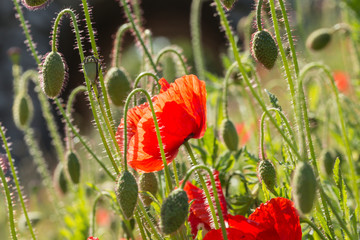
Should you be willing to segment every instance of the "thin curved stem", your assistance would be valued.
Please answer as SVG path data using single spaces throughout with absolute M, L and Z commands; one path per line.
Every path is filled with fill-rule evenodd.
M 6 138 L 5 134 L 5 130 L 0 124 L 0 132 L 3 143 L 3 145 L 7 154 L 8 160 L 13 177 L 16 187 L 18 194 L 18 195 L 23 212 L 27 223 L 27 225 L 31 234 L 32 239 L 35 240 L 37 239 L 35 235 L 34 230 L 33 228 L 26 208 L 24 199 L 19 182 L 15 168 L 12 157 L 10 152 L 9 145 Z
M 214 177 L 212 172 L 210 168 L 206 166 L 202 165 L 196 165 L 187 171 L 187 173 L 182 183 L 181 188 L 183 189 L 186 183 L 186 182 L 192 173 L 197 170 L 200 169 L 206 170 L 208 172 L 212 187 L 213 191 L 214 198 L 216 202 L 217 212 L 218 213 L 222 231 L 223 237 L 224 240 L 228 240 L 227 235 L 226 228 L 224 220 L 218 194 L 216 185 Z M 207 188 L 206 186 L 204 189 L 207 200 L 209 204 L 214 221 L 215 223 L 215 218 L 217 222 L 217 217 L 212 205 L 212 200 Z M 197 173 L 200 175 L 199 171 Z
M 158 53 L 158 54 L 155 60 L 155 64 L 157 67 L 159 63 L 162 56 L 163 56 L 167 53 L 172 53 L 176 55 L 180 61 L 186 75 L 190 74 L 188 72 L 188 70 L 186 64 L 181 54 L 173 47 L 167 47 L 163 49 Z M 199 77 L 200 79 L 200 74 Z
M 198 164 L 191 147 L 188 141 L 187 141 L 182 145 L 184 145 L 186 149 L 189 154 L 190 158 L 192 162 L 193 166 L 197 166 Z M 204 191 L 206 196 L 210 196 L 205 181 L 200 172 L 197 172 L 201 185 Z M 219 229 L 219 225 L 218 222 L 217 217 L 213 217 L 214 224 L 216 229 Z M 210 209 L 212 214 L 212 216 L 216 216 L 214 206 L 211 205 L 213 204 L 209 204 Z M 184 184 L 185 180 L 183 183 Z
M 77 94 L 83 91 L 85 91 L 87 90 L 85 86 L 84 86 L 81 85 L 72 90 L 72 91 L 68 99 L 66 109 L 66 115 L 67 115 L 70 120 L 71 118 L 71 112 L 74 101 Z M 70 152 L 72 149 L 72 140 L 70 128 L 67 123 L 66 125 L 66 132 L 68 145 Z
M 105 196 L 110 198 L 111 199 L 112 199 L 111 195 L 107 192 L 101 192 L 95 199 L 93 205 L 91 218 L 91 222 L 90 235 L 93 236 L 95 235 L 95 226 L 96 210 L 97 205 L 98 201 L 102 198 L 101 197 Z
M 223 101 L 223 114 L 225 119 L 227 119 L 229 118 L 228 113 L 228 102 L 227 98 L 228 92 L 228 82 L 231 75 L 231 74 L 235 68 L 236 67 L 238 66 L 237 62 L 234 62 L 227 70 L 224 81 L 222 101 Z
M 121 25 L 116 34 L 116 36 L 114 44 L 113 56 L 112 63 L 112 67 L 120 67 L 121 60 L 119 54 L 120 56 L 120 49 L 122 45 L 122 40 L 125 33 L 131 29 L 131 25 L 128 23 L 124 23 L 126 24 Z
M 140 231 L 141 237 L 141 239 L 146 240 L 148 239 L 146 235 L 142 224 L 141 219 L 138 212 L 139 211 L 138 208 L 135 212 L 135 219 L 138 225 Z
M 127 147 L 128 142 L 127 137 L 127 115 L 130 102 L 132 96 L 139 92 L 141 92 L 146 96 L 149 106 L 151 110 L 156 132 L 158 142 L 162 159 L 164 167 L 165 176 L 167 193 L 169 194 L 172 188 L 172 185 L 170 175 L 169 167 L 168 167 L 163 145 L 161 137 L 160 130 L 158 123 L 157 117 L 155 112 L 151 98 L 149 94 L 146 90 L 140 88 L 136 88 L 129 94 L 126 100 L 124 108 L 124 116 L 123 120 L 124 124 L 124 165 L 125 171 L 128 169 L 127 164 Z
M 282 120 L 285 124 L 293 142 L 294 143 L 295 143 L 294 134 L 288 120 L 284 114 L 279 109 L 275 108 L 269 108 L 268 110 L 269 112 L 272 111 L 276 112 L 280 116 Z M 261 157 L 263 160 L 265 156 L 264 137 L 264 125 L 266 113 L 264 112 L 261 117 L 260 130 L 260 145 L 261 153 Z
M 258 0 L 258 2 L 256 8 L 256 15 L 257 25 L 258 31 L 262 31 L 262 20 L 261 22 L 262 8 L 263 0 Z
M 91 149 L 72 124 L 70 120 L 67 116 L 65 111 L 60 102 L 58 99 L 55 99 L 55 102 L 61 113 L 66 121 L 68 125 L 71 129 L 73 133 L 79 140 L 83 145 L 85 148 L 94 158 L 105 171 L 110 178 L 114 181 L 116 181 L 116 177 L 113 176 L 107 168 L 97 156 Z
M 162 240 L 163 239 L 156 228 L 155 227 L 148 214 L 141 200 L 139 200 L 138 203 L 137 208 L 139 208 L 146 220 L 149 225 L 152 232 L 156 239 Z

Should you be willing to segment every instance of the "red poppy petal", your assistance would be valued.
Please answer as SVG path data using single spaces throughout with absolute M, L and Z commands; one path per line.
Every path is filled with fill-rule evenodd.
M 150 110 L 148 103 L 143 104 L 135 107 L 129 110 L 127 116 L 127 127 L 128 143 L 129 143 L 131 139 L 137 131 L 137 125 L 140 120 L 145 113 Z M 116 139 L 119 146 L 123 153 L 124 133 L 124 123 L 123 119 L 122 119 L 116 133 Z
M 190 224 L 191 230 L 191 232 L 194 239 L 197 235 L 199 229 L 202 228 L 202 229 L 207 231 L 211 230 L 210 226 L 209 225 L 205 223 L 192 212 L 194 211 L 190 211 L 189 217 L 188 220 Z
M 285 198 L 278 197 L 272 199 L 266 203 L 261 205 L 250 215 L 249 220 L 252 220 L 260 224 L 264 227 L 268 229 L 274 228 L 278 234 L 281 240 L 301 240 L 302 234 L 299 217 L 297 211 L 294 207 L 293 202 Z
M 226 229 L 227 233 L 227 236 L 229 240 L 255 240 L 257 239 L 253 236 L 249 234 L 245 233 L 241 230 L 232 228 L 228 228 Z M 206 234 L 203 240 L 221 240 L 225 239 L 223 237 L 222 230 L 220 229 L 216 230 L 212 230 Z

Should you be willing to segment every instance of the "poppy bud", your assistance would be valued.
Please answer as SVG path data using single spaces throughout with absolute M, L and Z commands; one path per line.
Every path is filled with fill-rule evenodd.
M 128 171 L 124 171 L 122 175 L 119 178 L 115 189 L 118 202 L 123 212 L 126 219 L 130 219 L 133 215 L 134 210 L 137 203 L 138 193 L 138 186 L 135 177 Z
M 325 150 L 327 151 L 323 152 L 320 158 L 321 167 L 324 172 L 327 176 L 331 176 L 333 173 L 333 171 L 335 163 L 336 158 L 335 153 L 329 150 Z
M 225 5 L 225 8 L 229 10 L 230 9 L 231 9 L 235 1 L 236 0 L 221 0 L 221 1 L 223 5 L 224 7 Z
M 59 190 L 64 194 L 66 194 L 68 189 L 68 185 L 64 170 L 64 169 L 61 163 L 59 163 L 56 168 L 55 170 L 54 177 L 55 181 L 54 181 Z
M 170 234 L 174 232 L 180 228 L 185 221 L 187 217 L 189 208 L 188 197 L 186 193 L 183 189 L 177 189 L 172 192 L 169 195 L 164 201 L 161 207 L 161 229 L 164 234 Z
M 30 221 L 30 222 L 33 227 L 42 220 L 42 216 L 40 212 L 35 212 L 36 211 L 32 212 L 28 212 L 28 217 Z M 20 229 L 24 231 L 26 231 L 28 228 L 28 223 L 27 223 L 25 215 L 24 214 L 19 218 L 19 222 L 18 224 Z
M 271 161 L 267 160 L 261 160 L 258 165 L 258 175 L 262 183 L 264 183 L 267 188 L 269 191 L 273 191 L 276 183 L 276 171 L 274 166 Z
M 60 53 L 53 51 L 45 55 L 45 59 L 43 62 L 41 73 L 41 86 L 45 94 L 50 98 L 54 98 L 58 96 L 62 90 L 65 80 L 67 77 L 66 69 L 66 65 L 64 60 Z
M 265 30 L 261 30 L 253 34 L 252 43 L 252 54 L 254 58 L 268 69 L 272 69 L 276 61 L 278 53 L 277 45 L 276 45 L 275 41 L 269 32 Z
M 155 196 L 158 190 L 158 184 L 157 179 L 153 171 L 149 173 L 145 173 L 140 176 L 139 181 L 139 187 L 141 192 L 149 192 L 153 195 Z M 149 206 L 153 200 L 151 200 L 153 199 L 144 193 L 140 195 L 143 202 L 145 206 Z
M 316 30 L 309 35 L 306 41 L 306 46 L 310 49 L 316 51 L 318 51 L 324 49 L 330 42 L 332 38 L 333 30 L 329 28 L 322 28 Z
M 110 68 L 105 77 L 105 81 L 107 84 L 107 90 L 110 98 L 113 104 L 117 106 L 123 106 L 124 102 L 127 97 L 128 93 L 130 90 L 130 85 L 127 74 L 126 75 L 125 70 L 115 67 L 111 67 L 113 68 Z
M 313 207 L 315 201 L 316 195 L 317 185 L 316 178 L 314 172 L 312 168 L 308 163 L 304 162 L 300 162 L 297 166 L 294 173 L 292 185 L 295 204 L 297 208 L 302 214 L 306 214 L 310 213 Z
M 16 96 L 13 107 L 13 116 L 15 124 L 19 129 L 25 129 L 30 123 L 32 119 L 33 113 L 33 106 L 32 101 L 30 97 L 27 93 L 23 92 Z
M 74 152 L 70 151 L 67 155 L 67 166 L 68 172 L 72 181 L 74 184 L 78 184 L 80 179 L 80 164 L 79 160 L 77 156 Z
M 18 65 L 20 60 L 20 50 L 21 52 L 20 48 L 16 47 L 12 47 L 8 49 L 7 53 L 9 57 L 13 64 Z
M 92 83 L 96 82 L 96 81 L 98 77 L 98 59 L 97 59 L 92 55 L 86 57 L 83 64 L 86 75 L 90 81 Z
M 23 5 L 28 9 L 31 10 L 35 10 L 43 8 L 49 3 L 49 0 L 22 0 Z
M 236 151 L 238 147 L 239 142 L 239 138 L 235 127 L 232 121 L 228 119 L 224 119 L 221 124 L 221 125 L 220 129 L 222 138 L 227 148 L 231 151 Z

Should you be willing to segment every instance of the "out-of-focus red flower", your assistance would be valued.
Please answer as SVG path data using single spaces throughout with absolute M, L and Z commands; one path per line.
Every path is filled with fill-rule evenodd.
M 109 226 L 111 222 L 111 219 L 109 211 L 103 208 L 99 208 L 96 212 L 96 223 L 101 226 Z
M 251 134 L 250 136 L 251 130 L 250 132 L 248 128 L 247 130 L 245 123 L 239 123 L 235 125 L 236 130 L 239 136 L 239 140 L 240 146 L 244 146 L 250 139 Z
M 159 125 L 167 163 L 169 163 L 176 157 L 179 148 L 188 138 L 200 138 L 204 135 L 206 128 L 206 93 L 205 82 L 200 80 L 194 75 L 187 75 L 175 80 L 175 82 L 170 84 L 163 78 L 159 80 L 161 87 L 160 94 L 153 97 L 153 102 L 154 108 Z M 151 111 L 148 102 L 129 110 L 127 123 L 128 139 L 129 144 L 127 150 L 128 164 L 138 172 L 150 172 L 162 170 L 164 166 L 161 156 L 153 119 Z M 117 131 L 116 136 L 117 141 L 122 151 L 124 151 L 123 140 L 124 123 L 122 119 Z
M 211 211 L 205 195 L 204 190 L 197 187 L 189 182 L 186 182 L 184 189 L 188 196 L 189 202 L 193 201 L 193 202 L 190 208 L 190 212 L 188 220 L 190 224 L 193 237 L 196 237 L 199 228 L 203 228 L 203 229 L 208 231 L 214 228 L 212 221 Z M 219 172 L 214 169 L 213 174 L 215 181 L 217 192 L 219 199 L 220 204 L 225 221 L 228 215 L 227 210 L 226 201 L 224 196 L 219 178 Z M 213 192 L 211 182 L 209 178 L 206 183 L 210 194 L 213 198 Z M 213 204 L 216 210 L 216 203 L 213 199 Z
M 348 74 L 342 71 L 336 71 L 332 73 L 337 87 L 341 92 L 346 93 L 350 90 L 350 78 Z
M 264 204 L 262 204 L 250 215 L 248 219 L 239 215 L 236 216 L 228 215 L 228 223 L 229 227 L 227 230 L 228 239 L 231 240 L 245 239 L 250 240 L 301 240 L 302 234 L 299 217 L 298 213 L 294 206 L 293 202 L 285 198 L 278 197 L 272 199 Z M 221 229 L 216 230 L 212 230 L 205 235 L 204 240 L 219 240 L 223 239 Z
M 88 237 L 87 240 L 99 240 L 99 238 L 91 236 L 92 237 Z

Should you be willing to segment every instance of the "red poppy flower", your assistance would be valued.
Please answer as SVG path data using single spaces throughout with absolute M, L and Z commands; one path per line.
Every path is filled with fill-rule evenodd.
M 348 92 L 350 88 L 349 77 L 345 72 L 340 71 L 336 71 L 334 72 L 333 73 L 334 80 L 336 84 L 336 85 L 339 90 L 340 91 L 344 93 Z
M 293 202 L 285 198 L 278 197 L 272 199 L 264 204 L 262 204 L 250 215 L 248 219 L 242 216 L 237 215 L 237 216 L 228 215 L 228 222 L 229 228 L 227 228 L 228 240 L 235 240 L 241 239 L 254 240 L 301 240 L 302 234 L 298 212 L 294 207 Z M 223 239 L 221 229 L 216 230 L 212 230 L 205 235 L 204 240 L 218 240 Z
M 214 228 L 210 208 L 203 190 L 197 187 L 189 182 L 186 182 L 184 189 L 188 196 L 189 202 L 193 201 L 193 202 L 190 208 L 190 212 L 188 220 L 190 224 L 193 237 L 196 237 L 199 228 L 203 228 L 203 229 L 208 231 Z M 227 210 L 226 201 L 224 196 L 219 178 L 219 172 L 214 169 L 213 173 L 221 208 L 225 221 L 227 218 Z M 209 177 L 206 183 L 210 194 L 213 198 L 213 192 L 211 182 Z M 215 199 L 211 205 L 216 206 Z
M 176 157 L 179 148 L 188 138 L 200 138 L 204 135 L 206 128 L 206 90 L 204 81 L 199 80 L 195 75 L 187 75 L 175 80 L 175 82 L 170 84 L 163 78 L 159 80 L 161 87 L 160 94 L 156 96 L 152 99 L 156 115 L 159 125 L 167 163 L 169 163 Z M 148 102 L 129 110 L 127 123 L 128 139 L 128 148 L 127 150 L 128 164 L 138 172 L 150 172 L 162 170 L 164 166 L 161 156 L 153 119 L 151 111 Z M 116 134 L 116 138 L 121 150 L 124 151 L 123 138 L 124 124 L 122 119 Z

